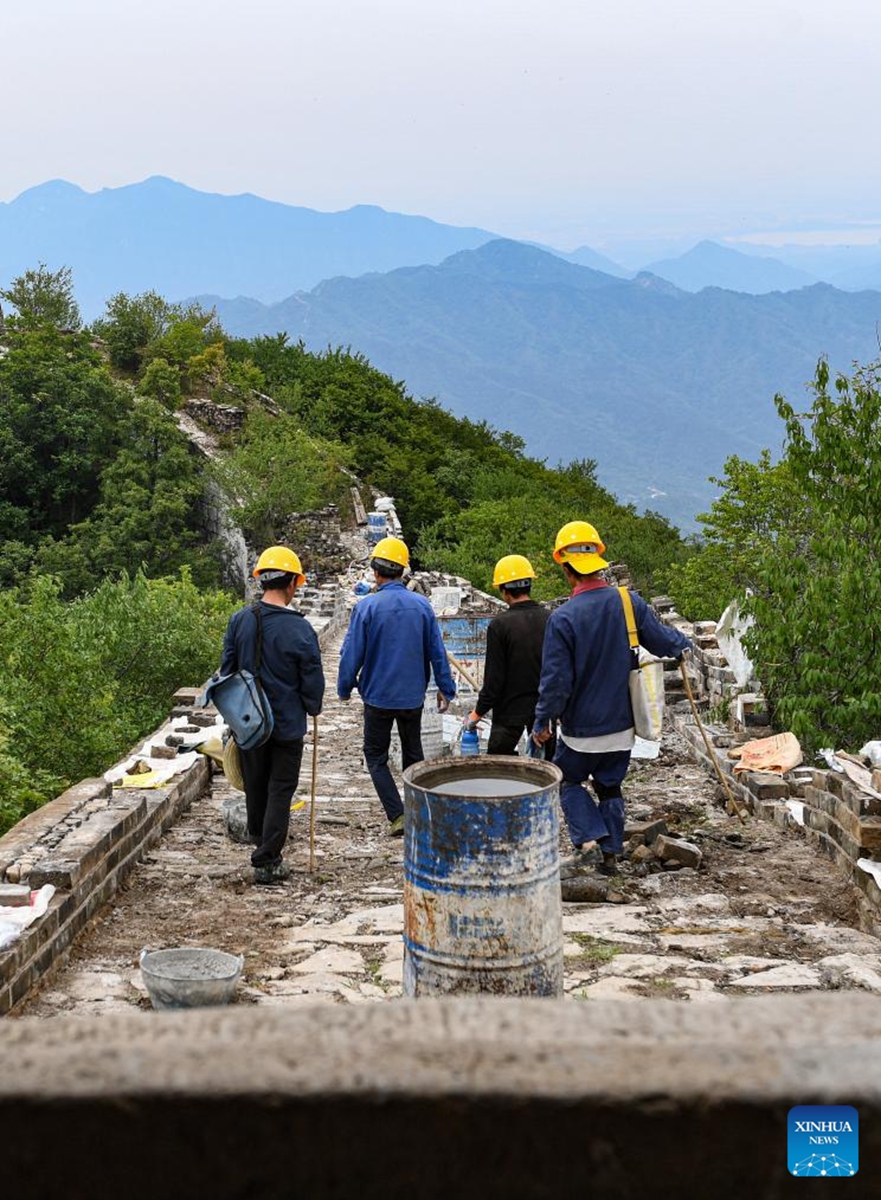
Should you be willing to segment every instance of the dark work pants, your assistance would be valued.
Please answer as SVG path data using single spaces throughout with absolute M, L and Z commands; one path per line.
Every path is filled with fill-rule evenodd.
M 584 753 L 573 750 L 560 739 L 554 761 L 562 771 L 561 804 L 573 846 L 580 846 L 587 842 L 596 841 L 604 852 L 620 854 L 623 849 L 624 817 L 624 803 L 621 786 L 629 765 L 631 750 L 600 753 Z M 598 804 L 582 784 L 589 779 L 597 796 Z
M 298 783 L 303 751 L 303 738 L 284 741 L 271 736 L 268 741 L 254 750 L 240 752 L 242 774 L 245 784 L 249 835 L 259 840 L 251 858 L 252 865 L 256 867 L 277 863 L 281 858 L 288 832 L 291 802 Z
M 490 731 L 487 753 L 491 754 L 512 755 L 516 753 L 516 748 L 524 731 L 531 735 L 533 722 L 516 724 L 504 724 L 493 720 Z M 552 761 L 556 747 L 556 740 L 553 736 L 545 745 L 545 752 L 544 756 L 548 761 Z
M 364 703 L 364 737 L 363 748 L 366 765 L 376 791 L 389 821 L 393 821 L 404 813 L 400 794 L 387 764 L 393 724 L 397 724 L 402 750 L 402 764 L 405 768 L 424 759 L 421 738 L 422 708 L 399 710 L 378 708 Z

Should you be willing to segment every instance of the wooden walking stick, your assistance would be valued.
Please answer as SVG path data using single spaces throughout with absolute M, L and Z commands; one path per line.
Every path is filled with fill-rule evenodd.
M 680 668 L 685 690 L 696 722 L 702 736 L 708 754 L 712 762 L 719 780 L 727 797 L 730 806 L 739 818 L 742 823 L 746 824 L 746 817 L 743 810 L 735 798 L 718 762 L 715 750 L 707 735 L 701 720 L 694 698 L 686 670 L 685 663 L 681 661 Z
M 313 718 L 313 736 L 312 759 L 310 818 L 309 832 L 310 840 L 309 870 L 312 874 L 315 869 L 315 805 L 317 785 L 318 743 L 319 738 L 318 731 L 318 718 L 316 714 Z

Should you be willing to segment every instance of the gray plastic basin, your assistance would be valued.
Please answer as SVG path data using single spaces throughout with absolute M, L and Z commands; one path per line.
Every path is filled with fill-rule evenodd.
M 227 1004 L 232 997 L 243 968 L 244 958 L 210 948 L 195 947 L 150 951 L 143 949 L 140 956 L 141 973 L 154 1009 L 162 1010 Z

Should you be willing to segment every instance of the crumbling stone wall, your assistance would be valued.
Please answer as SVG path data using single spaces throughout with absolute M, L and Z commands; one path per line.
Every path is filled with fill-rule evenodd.
M 220 434 L 231 434 L 239 432 L 243 426 L 246 415 L 245 409 L 237 406 L 219 404 L 206 398 L 193 398 L 186 401 L 183 407 L 184 412 L 200 425 L 215 431 Z
M 774 731 L 751 711 L 735 716 L 738 697 L 741 710 L 760 708 L 761 686 L 754 678 L 741 687 L 718 646 L 715 621 L 689 622 L 678 613 L 670 597 L 655 597 L 651 603 L 665 623 L 681 630 L 694 642 L 694 651 L 688 655 L 687 670 L 692 691 L 704 713 L 702 719 L 719 765 L 733 794 L 755 818 L 770 820 L 802 834 L 849 876 L 861 891 L 860 920 L 864 929 L 881 937 L 881 800 L 861 789 L 838 771 L 803 765 L 783 775 L 745 771 L 734 774 L 735 762 L 728 755 L 728 750 L 747 741 L 772 735 Z M 669 671 L 665 677 L 665 696 L 674 722 L 684 736 L 694 757 L 710 772 L 716 773 L 702 736 L 692 716 L 679 671 Z

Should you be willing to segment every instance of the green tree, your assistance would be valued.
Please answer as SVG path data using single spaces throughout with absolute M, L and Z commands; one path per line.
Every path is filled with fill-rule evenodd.
M 17 311 L 20 323 L 27 328 L 37 328 L 44 325 L 49 325 L 62 330 L 78 330 L 81 326 L 80 312 L 74 296 L 72 273 L 69 267 L 63 267 L 53 273 L 42 261 L 36 269 L 30 269 L 13 281 L 8 289 L 0 291 L 0 297 L 14 306 Z
M 104 316 L 93 324 L 93 331 L 105 341 L 111 363 L 118 368 L 133 371 L 137 370 L 148 346 L 160 339 L 166 333 L 179 310 L 153 291 L 147 291 L 133 297 L 120 291 L 107 302 Z
M 692 619 L 717 619 L 732 600 L 738 600 L 757 586 L 761 564 L 766 556 L 775 554 L 781 537 L 801 537 L 808 527 L 810 519 L 804 496 L 787 459 L 774 463 L 766 449 L 755 464 L 735 456 L 727 460 L 723 477 L 711 480 L 722 490 L 707 513 L 697 516 L 703 525 L 701 539 L 694 554 L 684 563 L 673 564 L 666 577 L 666 585 L 675 597 L 683 613 Z
M 348 457 L 343 445 L 309 435 L 290 417 L 273 417 L 256 409 L 247 419 L 240 441 L 217 467 L 217 477 L 222 489 L 239 504 L 239 518 L 244 529 L 259 544 L 281 537 L 287 518 L 294 512 L 306 511 L 340 499 L 349 481 L 340 473 Z
M 59 535 L 91 509 L 97 497 L 100 472 L 117 447 L 121 424 L 132 406 L 130 396 L 115 383 L 83 334 L 67 338 L 51 325 L 14 330 L 7 353 L 0 361 L 0 541 L 13 540 L 32 543 L 44 534 Z
M 155 576 L 176 572 L 183 565 L 189 566 L 200 583 L 217 582 L 217 561 L 213 546 L 201 547 L 195 516 L 203 498 L 204 478 L 200 463 L 171 416 L 158 402 L 144 398 L 135 405 L 121 434 L 121 449 L 101 474 L 101 497 L 88 519 L 70 529 L 69 543 L 86 557 L 95 578 L 127 571 L 133 574 L 142 566 Z
M 143 395 L 158 400 L 164 407 L 175 410 L 181 402 L 181 378 L 179 369 L 163 358 L 157 357 L 148 363 L 139 382 L 139 390 Z
M 822 360 L 817 368 L 810 411 L 801 414 L 780 395 L 774 401 L 786 428 L 785 462 L 794 487 L 803 499 L 807 521 L 785 528 L 761 556 L 755 593 L 746 606 L 756 620 L 747 643 L 779 727 L 792 729 L 811 749 L 830 744 L 857 747 L 881 729 L 881 673 L 878 669 L 881 635 L 877 614 L 881 609 L 881 394 L 877 365 L 856 371 L 852 379 L 838 374 L 831 389 L 828 365 Z

